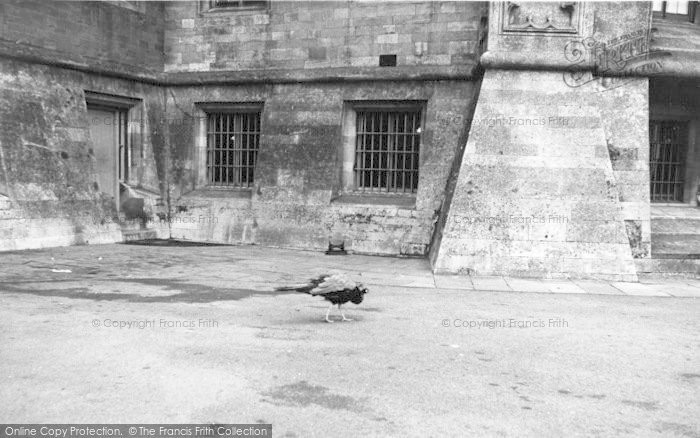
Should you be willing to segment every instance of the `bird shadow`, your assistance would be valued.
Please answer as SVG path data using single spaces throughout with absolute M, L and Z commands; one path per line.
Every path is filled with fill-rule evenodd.
M 300 315 L 296 317 L 290 319 L 289 321 L 293 323 L 308 324 L 320 324 L 325 325 L 344 324 L 348 324 L 356 323 L 364 321 L 363 317 L 358 317 L 355 315 L 350 315 L 346 314 L 347 317 L 352 319 L 352 321 L 342 321 L 341 315 L 330 315 L 329 317 L 333 322 L 332 324 L 325 321 L 324 315 L 319 316 L 311 315 Z
M 376 307 L 361 307 L 355 310 L 365 312 L 383 312 L 384 310 L 384 309 Z

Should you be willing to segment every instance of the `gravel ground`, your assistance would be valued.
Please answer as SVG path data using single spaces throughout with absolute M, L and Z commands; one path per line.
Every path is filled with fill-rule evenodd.
M 0 254 L 0 423 L 272 423 L 274 437 L 350 436 L 700 436 L 700 306 L 696 298 L 465 290 L 436 287 L 425 260 L 357 256 L 329 257 L 313 253 L 248 247 L 150 247 L 127 245 L 98 245 Z M 343 271 L 368 285 L 371 291 L 360 306 L 348 305 L 346 313 L 356 321 L 323 323 L 326 304 L 307 295 L 273 292 L 273 286 L 294 283 L 324 271 Z

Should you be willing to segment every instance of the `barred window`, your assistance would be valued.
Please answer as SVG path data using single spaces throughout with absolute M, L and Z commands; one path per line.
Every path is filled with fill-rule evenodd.
M 687 122 L 673 121 L 650 121 L 650 154 L 649 158 L 651 199 L 652 202 L 683 202 L 683 198 L 685 163 L 685 152 L 687 148 L 688 126 Z
M 144 1 L 134 0 L 99 0 L 103 2 L 111 4 L 116 6 L 134 11 L 141 13 L 146 13 L 146 4 Z
M 246 9 L 261 8 L 265 8 L 267 5 L 267 0 L 209 0 L 209 9 L 231 8 Z
M 671 0 L 663 1 L 659 0 L 652 1 L 653 11 L 664 11 L 671 14 L 687 14 L 689 7 L 689 1 L 677 0 Z
M 248 111 L 226 112 L 213 112 L 208 114 L 207 127 L 207 157 L 206 164 L 208 185 L 213 186 L 242 187 L 252 187 L 254 180 L 254 175 L 260 137 L 261 115 L 260 110 L 252 110 Z
M 394 193 L 416 193 L 418 185 L 419 156 L 421 129 L 421 108 L 377 109 L 356 109 L 356 131 L 354 177 L 354 186 L 356 191 Z
M 668 18 L 678 20 L 679 18 L 683 21 L 687 20 L 692 23 L 696 23 L 696 19 L 699 2 L 697 1 L 671 0 L 666 1 L 654 0 L 652 3 L 653 11 L 656 13 L 660 13 L 661 18 Z

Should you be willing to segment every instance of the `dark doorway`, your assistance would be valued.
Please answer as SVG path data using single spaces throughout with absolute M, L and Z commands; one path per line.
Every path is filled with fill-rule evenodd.
M 650 176 L 651 182 L 650 186 L 652 202 L 683 202 L 685 163 L 685 155 L 688 143 L 688 123 L 681 121 L 650 121 L 650 154 L 649 158 L 650 164 Z

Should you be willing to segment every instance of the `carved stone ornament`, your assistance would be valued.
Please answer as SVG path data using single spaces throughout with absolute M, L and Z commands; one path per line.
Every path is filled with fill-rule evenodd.
M 507 1 L 502 4 L 501 28 L 503 33 L 566 34 L 577 34 L 580 28 L 581 12 L 582 6 L 581 2 L 521 2 Z

